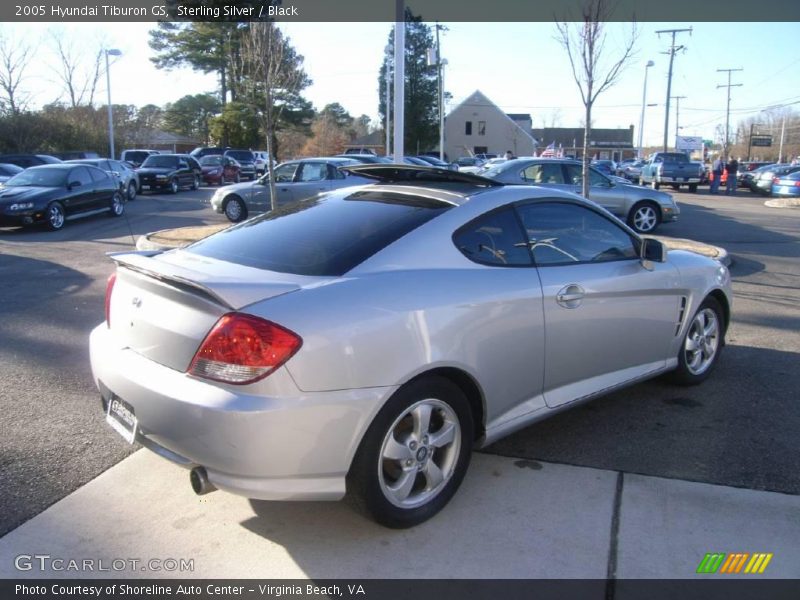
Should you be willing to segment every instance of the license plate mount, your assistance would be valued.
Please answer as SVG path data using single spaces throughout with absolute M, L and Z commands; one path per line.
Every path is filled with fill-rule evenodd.
M 128 403 L 113 394 L 108 403 L 108 407 L 106 417 L 106 422 L 130 444 L 134 443 L 138 429 L 138 420 L 135 414 L 134 408 Z

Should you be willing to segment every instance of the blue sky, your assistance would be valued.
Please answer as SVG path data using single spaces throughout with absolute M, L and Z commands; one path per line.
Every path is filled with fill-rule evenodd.
M 672 96 L 687 96 L 681 102 L 680 126 L 683 134 L 713 137 L 715 127 L 725 119 L 726 90 L 716 86 L 727 82 L 726 75 L 715 71 L 720 68 L 743 68 L 733 75 L 733 82 L 744 85 L 732 89 L 732 123 L 772 105 L 800 102 L 800 23 L 643 23 L 638 26 L 637 53 L 615 86 L 598 98 L 594 112 L 595 127 L 638 127 L 645 63 L 654 60 L 648 76 L 648 103 L 659 104 L 646 110 L 645 144 L 659 145 L 663 135 L 668 55 L 662 54 L 669 46 L 669 38 L 656 36 L 655 30 L 692 27 L 692 35 L 680 34 L 677 41 L 687 48 L 675 58 Z M 584 112 L 566 55 L 554 38 L 555 25 L 547 23 L 447 23 L 448 30 L 442 37 L 442 57 L 448 60 L 444 84 L 457 103 L 478 88 L 507 112 L 530 113 L 536 126 L 556 120 L 561 127 L 578 126 Z M 330 102 L 340 102 L 351 114 L 377 117 L 377 76 L 391 23 L 292 23 L 283 25 L 299 52 L 305 56 L 305 68 L 315 83 L 304 94 L 319 108 Z M 153 23 L 58 24 L 65 35 L 75 40 L 76 47 L 97 45 L 97 40 L 106 39 L 124 52 L 111 71 L 113 102 L 141 105 L 148 103 L 165 104 L 186 94 L 215 90 L 215 78 L 180 69 L 169 73 L 156 70 L 148 60 L 147 32 Z M 31 91 L 36 106 L 58 97 L 58 85 L 45 60 L 34 60 L 25 86 Z M 47 33 L 55 24 L 8 24 L 1 25 L 4 34 L 36 46 L 38 55 L 47 51 Z M 609 57 L 630 25 L 616 23 L 607 25 Z M 670 141 L 675 133 L 675 101 L 671 102 Z M 100 93 L 105 100 L 105 82 Z

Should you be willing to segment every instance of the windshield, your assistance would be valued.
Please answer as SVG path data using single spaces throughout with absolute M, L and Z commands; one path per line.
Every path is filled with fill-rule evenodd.
M 175 168 L 177 164 L 177 159 L 171 156 L 155 155 L 151 155 L 143 162 L 142 167 L 145 168 Z
M 16 175 L 8 180 L 5 184 L 7 187 L 22 186 L 53 187 L 65 186 L 66 177 L 68 171 L 64 169 L 46 168 L 31 168 Z
M 248 151 L 227 151 L 226 155 L 230 156 L 240 161 L 244 160 L 245 161 L 253 161 L 254 159 L 252 152 Z
M 200 159 L 200 166 L 220 166 L 223 164 L 223 160 L 222 156 L 216 155 L 210 155 L 204 157 Z

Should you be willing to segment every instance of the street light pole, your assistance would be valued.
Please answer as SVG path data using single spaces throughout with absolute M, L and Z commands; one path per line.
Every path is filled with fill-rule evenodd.
M 107 49 L 104 51 L 105 55 L 107 82 L 107 106 L 109 130 L 109 137 L 110 159 L 115 159 L 114 135 L 113 126 L 113 114 L 111 100 L 110 69 L 109 56 L 121 56 L 122 52 L 117 49 Z
M 386 135 L 386 146 L 385 155 L 391 155 L 391 147 L 390 143 L 391 137 L 391 75 L 392 55 L 392 49 L 391 45 L 387 43 L 385 50 L 387 55 L 386 72 L 386 95 L 385 99 L 386 107 L 386 117 L 385 121 Z
M 639 128 L 638 145 L 638 158 L 642 159 L 643 143 L 643 131 L 646 102 L 647 81 L 648 69 L 656 64 L 652 60 L 648 60 L 646 64 L 643 88 L 642 105 Z

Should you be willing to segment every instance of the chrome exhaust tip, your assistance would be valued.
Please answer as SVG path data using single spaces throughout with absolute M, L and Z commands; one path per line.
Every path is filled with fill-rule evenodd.
M 198 495 L 204 495 L 217 490 L 217 489 L 208 479 L 207 473 L 204 467 L 194 467 L 190 473 L 190 481 L 193 491 Z

